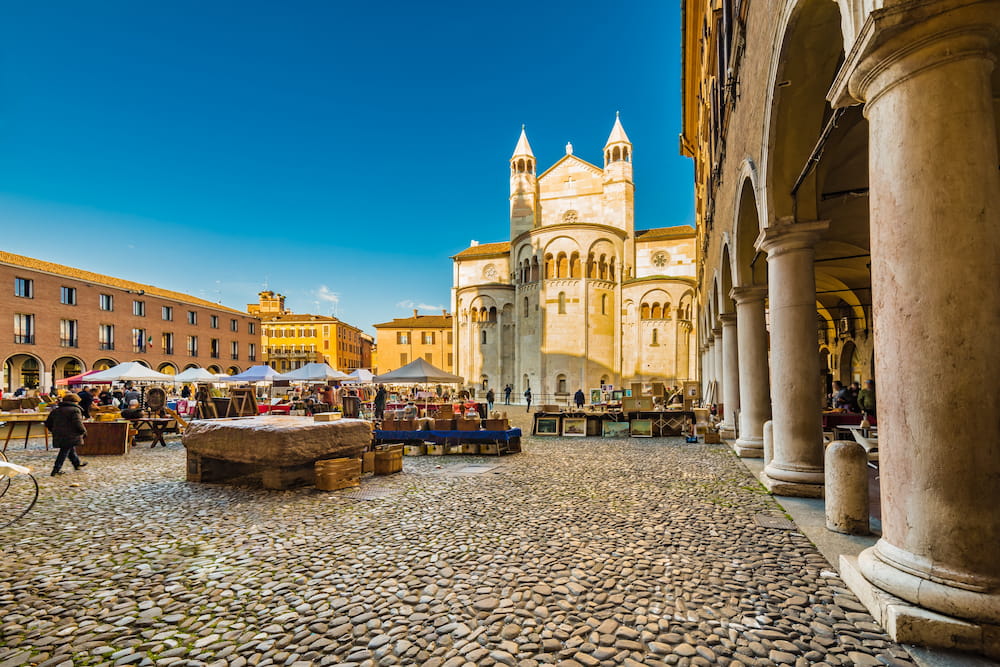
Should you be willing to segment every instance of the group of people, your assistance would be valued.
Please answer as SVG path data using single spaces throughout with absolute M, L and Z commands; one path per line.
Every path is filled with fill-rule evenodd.
M 856 413 L 864 413 L 870 416 L 876 416 L 876 396 L 874 380 L 865 380 L 863 389 L 856 380 L 845 387 L 839 380 L 832 383 L 832 390 L 829 396 L 829 406 L 833 409 Z

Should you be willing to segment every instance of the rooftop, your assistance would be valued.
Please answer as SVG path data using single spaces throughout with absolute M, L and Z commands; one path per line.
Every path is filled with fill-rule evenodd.
M 496 242 L 494 243 L 485 243 L 472 246 L 464 250 L 453 256 L 453 258 L 466 258 L 470 257 L 508 253 L 510 250 L 510 242 Z
M 143 284 L 24 256 L 2 251 L 0 251 L 0 263 L 62 276 L 125 290 L 140 292 L 150 295 L 247 316 L 247 313 L 213 302 L 186 294 L 163 289 L 150 285 Z
M 647 241 L 693 237 L 697 234 L 694 227 L 687 225 L 680 226 L 666 227 L 635 231 L 635 237 L 637 241 Z
M 389 322 L 372 325 L 377 329 L 380 328 L 416 328 L 439 329 L 450 329 L 452 326 L 452 315 L 416 315 L 406 318 L 396 318 Z

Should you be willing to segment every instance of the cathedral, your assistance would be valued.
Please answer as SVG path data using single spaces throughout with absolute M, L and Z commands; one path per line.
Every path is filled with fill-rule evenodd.
M 474 245 L 455 255 L 452 297 L 456 373 L 475 387 L 501 389 L 510 383 L 518 395 L 530 387 L 538 402 L 599 386 L 658 381 L 674 384 L 696 376 L 695 229 L 685 226 L 635 230 L 634 218 L 633 147 L 617 117 L 603 152 L 603 168 L 578 158 L 568 143 L 565 156 L 541 174 L 523 128 L 510 162 L 510 241 Z

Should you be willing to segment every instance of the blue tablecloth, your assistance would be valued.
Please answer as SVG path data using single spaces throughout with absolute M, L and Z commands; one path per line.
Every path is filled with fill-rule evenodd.
M 458 441 L 477 442 L 508 442 L 523 435 L 520 428 L 514 428 L 506 431 L 468 431 L 450 430 L 392 431 L 374 430 L 374 439 L 379 442 L 433 442 L 437 444 L 453 443 Z

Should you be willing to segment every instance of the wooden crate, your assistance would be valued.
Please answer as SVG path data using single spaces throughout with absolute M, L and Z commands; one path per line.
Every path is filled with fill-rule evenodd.
M 480 424 L 480 420 L 476 419 L 458 419 L 456 422 L 456 430 L 461 431 L 475 431 L 479 430 Z
M 461 453 L 466 454 L 480 454 L 480 447 L 479 443 L 465 443 L 460 445 L 461 449 Z
M 399 445 L 380 450 L 376 450 L 374 460 L 374 475 L 385 475 L 397 473 L 402 471 L 402 465 L 403 447 Z
M 331 491 L 346 488 L 360 486 L 360 480 L 363 460 L 351 458 L 341 458 L 317 461 L 315 465 L 316 488 L 325 491 Z
M 479 447 L 480 451 L 479 453 L 483 455 L 498 455 L 499 452 L 497 443 L 481 443 Z
M 428 455 L 437 456 L 444 456 L 446 448 L 444 444 L 426 444 L 426 451 Z
M 509 420 L 508 419 L 488 419 L 483 421 L 484 430 L 493 431 L 505 431 L 510 429 Z
M 319 422 L 330 422 L 340 420 L 343 414 L 339 412 L 322 412 L 313 415 L 314 421 Z
M 404 455 L 409 456 L 424 456 L 427 452 L 426 446 L 422 444 L 418 445 L 409 444 L 404 446 L 403 451 Z
M 374 464 L 375 452 L 364 452 L 362 455 L 362 474 L 370 473 L 374 472 Z
M 455 426 L 456 420 L 452 418 L 442 418 L 438 417 L 440 418 L 435 419 L 434 430 L 455 430 Z
M 722 440 L 720 434 L 716 431 L 707 431 L 704 436 L 704 440 L 705 444 L 721 444 Z

